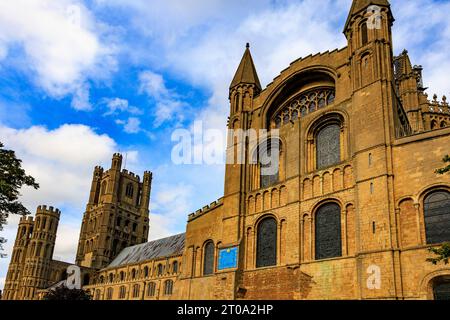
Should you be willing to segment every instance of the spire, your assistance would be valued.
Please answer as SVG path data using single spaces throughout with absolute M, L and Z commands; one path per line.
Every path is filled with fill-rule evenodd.
M 232 82 L 231 81 L 230 89 L 238 85 L 243 83 L 248 84 L 254 84 L 259 90 L 263 90 L 262 89 L 256 70 L 250 51 L 250 46 L 247 42 L 245 52 L 238 68 Z
M 344 30 L 347 30 L 349 24 L 353 16 L 361 11 L 366 10 L 369 6 L 374 5 L 382 7 L 386 7 L 390 8 L 390 4 L 388 0 L 353 0 L 352 6 L 349 13 L 345 26 Z

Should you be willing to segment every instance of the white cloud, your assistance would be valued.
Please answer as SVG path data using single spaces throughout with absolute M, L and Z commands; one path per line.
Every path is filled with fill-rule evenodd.
M 154 124 L 156 128 L 160 127 L 164 122 L 169 121 L 175 122 L 177 124 L 184 120 L 183 114 L 188 111 L 188 105 L 181 100 L 178 94 L 166 87 L 164 79 L 161 75 L 149 70 L 139 73 L 140 89 L 138 90 L 142 93 L 146 93 L 150 98 L 154 100 L 156 104 Z
M 116 61 L 114 57 L 116 47 L 110 42 L 106 42 L 103 38 L 107 37 L 108 26 L 97 22 L 92 14 L 83 4 L 80 0 L 17 0 L 13 1 L 0 1 L 0 61 L 7 59 L 9 55 L 17 55 L 18 45 L 23 51 L 23 57 L 20 61 L 20 68 L 29 73 L 39 87 L 44 89 L 51 97 L 60 98 L 69 95 L 74 95 L 73 107 L 82 110 L 90 109 L 88 80 L 107 78 L 116 68 Z
M 112 99 L 108 98 L 104 99 L 104 104 L 105 102 L 107 109 L 108 107 L 108 111 L 104 114 L 105 116 L 114 115 L 120 112 L 127 112 L 133 114 L 142 114 L 142 112 L 139 108 L 130 105 L 128 100 L 122 99 L 117 97 Z
M 149 70 L 139 73 L 140 89 L 140 93 L 144 92 L 151 97 L 156 99 L 167 98 L 169 95 L 169 90 L 166 88 L 163 77 L 159 74 L 153 72 Z
M 194 190 L 193 186 L 183 183 L 172 184 L 162 183 L 158 187 L 151 201 L 150 230 L 149 239 L 156 239 L 180 232 L 180 229 L 184 230 L 187 219 L 187 215 L 191 207 L 191 200 L 193 196 Z
M 139 133 L 142 129 L 140 128 L 141 122 L 138 118 L 134 117 L 130 117 L 127 121 L 119 120 L 121 119 L 116 120 L 116 123 L 120 125 L 123 125 L 125 133 L 131 133 L 129 134 Z

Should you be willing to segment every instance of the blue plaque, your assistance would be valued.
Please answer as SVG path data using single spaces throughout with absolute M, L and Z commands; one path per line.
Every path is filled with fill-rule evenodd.
M 231 248 L 220 249 L 219 252 L 218 270 L 237 268 L 238 262 L 238 247 L 229 247 Z

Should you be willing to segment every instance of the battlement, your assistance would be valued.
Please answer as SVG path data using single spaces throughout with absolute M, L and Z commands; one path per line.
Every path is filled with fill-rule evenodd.
M 203 208 L 196 211 L 195 212 L 188 215 L 188 220 L 191 220 L 205 214 L 222 205 L 223 203 L 223 198 L 221 198 L 216 201 L 213 202 L 209 205 L 204 206 Z
M 132 180 L 136 180 L 134 181 L 140 182 L 140 176 L 135 174 L 135 173 L 127 171 L 129 170 L 123 169 L 122 171 L 122 175 L 123 175 L 131 179 Z
M 61 213 L 61 212 L 59 209 L 55 208 L 52 206 L 47 207 L 46 205 L 40 205 L 37 207 L 36 214 L 36 215 L 43 214 L 58 216 L 58 218 Z
M 33 217 L 29 216 L 22 216 L 20 219 L 19 224 L 33 224 L 34 222 Z

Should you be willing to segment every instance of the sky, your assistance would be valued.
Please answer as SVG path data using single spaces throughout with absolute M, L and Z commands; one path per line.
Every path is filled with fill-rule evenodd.
M 223 196 L 224 170 L 223 165 L 176 165 L 171 160 L 171 152 L 174 146 L 171 136 L 176 128 L 190 129 L 200 120 L 205 128 L 225 130 L 228 113 L 228 89 L 248 41 L 263 88 L 296 58 L 347 46 L 342 31 L 352 0 L 151 0 L 0 0 L 0 139 L 8 149 L 15 150 L 28 174 L 34 176 L 40 185 L 40 190 L 23 188 L 21 200 L 32 213 L 39 204 L 51 205 L 62 210 L 54 259 L 74 262 L 82 216 L 87 201 L 94 166 L 110 167 L 112 154 L 119 151 L 126 156 L 126 169 L 142 176 L 144 170 L 153 171 L 149 240 L 184 232 L 188 214 Z M 395 21 L 393 30 L 395 55 L 408 50 L 413 64 L 423 65 L 425 86 L 430 87 L 428 94 L 449 95 L 450 53 L 450 0 L 391 0 Z M 18 217 L 12 216 L 0 235 L 8 239 L 4 252 L 10 256 L 17 229 Z M 4 284 L 9 258 L 0 259 L 0 290 Z

